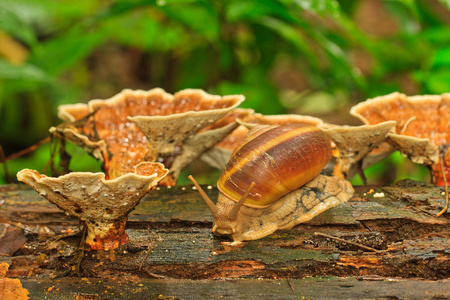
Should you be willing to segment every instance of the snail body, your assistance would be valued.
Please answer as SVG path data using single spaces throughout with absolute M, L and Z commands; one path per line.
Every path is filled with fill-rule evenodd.
M 279 229 L 289 229 L 300 223 L 307 221 L 324 211 L 348 200 L 353 193 L 353 188 L 348 181 L 326 176 L 319 175 L 331 157 L 330 139 L 323 131 L 316 127 L 294 124 L 279 126 L 258 126 L 253 128 L 234 151 L 217 184 L 220 193 L 216 205 L 210 200 L 191 176 L 189 177 L 197 187 L 213 215 L 213 234 L 230 236 L 235 241 L 252 240 L 261 238 L 270 234 Z

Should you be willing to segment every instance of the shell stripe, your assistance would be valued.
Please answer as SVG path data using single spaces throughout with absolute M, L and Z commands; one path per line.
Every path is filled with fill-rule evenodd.
M 321 130 L 314 127 L 307 127 L 301 127 L 296 130 L 290 130 L 285 132 L 285 133 L 274 138 L 268 139 L 266 141 L 263 145 L 257 144 L 255 142 L 253 149 L 247 149 L 247 154 L 245 157 L 241 155 L 240 159 L 239 164 L 234 165 L 230 170 L 226 170 L 231 178 L 232 174 L 240 170 L 244 166 L 253 160 L 255 155 L 261 155 L 266 152 L 268 152 L 273 148 L 284 142 L 287 142 L 300 134 L 306 134 L 312 132 L 320 131 Z
M 220 191 L 232 200 L 237 201 L 252 181 L 257 182 L 244 205 L 255 207 L 267 206 L 280 197 L 291 191 L 300 187 L 318 174 L 326 164 L 331 155 L 329 141 L 325 134 L 319 128 L 308 126 L 282 126 L 270 130 L 246 143 L 245 148 L 240 151 L 236 151 L 230 161 L 218 182 L 218 187 Z

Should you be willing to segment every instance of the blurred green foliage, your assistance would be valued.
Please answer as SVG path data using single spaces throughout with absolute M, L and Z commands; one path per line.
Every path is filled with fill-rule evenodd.
M 7 156 L 48 137 L 48 128 L 59 123 L 56 107 L 61 104 L 84 102 L 94 98 L 109 98 L 124 88 L 146 89 L 161 87 L 172 93 L 184 88 L 202 88 L 214 94 L 243 94 L 247 97 L 243 105 L 263 114 L 293 113 L 313 114 L 331 122 L 343 124 L 359 124 L 348 116 L 348 108 L 362 100 L 396 91 L 412 94 L 438 94 L 450 91 L 450 5 L 448 1 L 304 0 L 230 0 L 226 1 L 212 0 L 123 0 L 119 1 L 67 0 L 0 0 L 0 142 Z M 42 171 L 49 159 L 48 146 L 43 146 L 30 155 L 7 162 L 11 178 L 22 168 L 32 168 Z M 97 170 L 99 166 L 74 148 L 72 155 L 80 156 L 73 170 Z M 382 177 L 389 164 L 376 171 Z M 3 168 L 0 172 L 0 184 L 6 180 Z

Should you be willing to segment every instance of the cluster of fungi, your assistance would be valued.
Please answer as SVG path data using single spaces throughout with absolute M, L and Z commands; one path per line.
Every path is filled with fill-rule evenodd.
M 364 169 L 378 162 L 397 150 L 414 162 L 428 166 L 431 172 L 432 183 L 443 186 L 450 177 L 450 134 L 449 130 L 450 95 L 409 97 L 396 93 L 368 100 L 353 107 L 350 112 L 365 124 L 360 126 L 342 126 L 324 123 L 321 119 L 308 116 L 292 115 L 265 116 L 248 109 L 236 108 L 245 100 L 243 95 L 216 96 L 197 89 L 186 89 L 172 95 L 157 87 L 149 91 L 125 90 L 108 100 L 91 100 L 86 104 L 60 105 L 58 116 L 65 122 L 50 129 L 51 136 L 81 146 L 92 156 L 102 162 L 103 173 L 73 172 L 57 177 L 48 177 L 33 170 L 26 169 L 18 172 L 18 179 L 28 184 L 44 197 L 68 213 L 79 218 L 87 230 L 86 244 L 93 249 L 112 249 L 127 241 L 125 226 L 128 215 L 146 193 L 157 185 L 174 186 L 183 169 L 199 158 L 215 167 L 223 170 L 234 151 L 252 128 L 262 125 L 280 126 L 290 124 L 303 124 L 317 128 L 326 133 L 331 142 L 331 155 L 335 158 L 332 173 L 336 178 L 347 180 Z M 438 215 L 448 211 L 448 191 L 446 197 L 446 206 Z M 349 198 L 350 190 L 345 199 Z

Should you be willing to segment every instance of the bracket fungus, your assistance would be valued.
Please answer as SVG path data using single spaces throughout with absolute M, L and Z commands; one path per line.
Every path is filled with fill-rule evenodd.
M 375 124 L 389 120 L 393 120 L 397 122 L 395 132 L 388 135 L 388 142 L 414 162 L 428 166 L 431 171 L 432 182 L 437 185 L 446 185 L 446 182 L 450 180 L 450 154 L 449 150 L 450 140 L 450 94 L 409 96 L 396 92 L 387 95 L 369 99 L 356 105 L 351 109 L 350 113 L 360 119 L 366 124 Z M 448 209 L 448 191 L 446 194 L 446 206 L 440 215 Z
M 125 226 L 128 215 L 151 188 L 157 185 L 160 180 L 164 178 L 168 172 L 161 163 L 142 162 L 135 166 L 135 172 L 126 174 L 111 180 L 105 180 L 105 173 L 74 172 L 58 177 L 48 177 L 33 170 L 25 169 L 17 173 L 18 180 L 28 184 L 41 195 L 67 213 L 80 219 L 86 228 L 86 244 L 95 250 L 105 250 L 117 248 L 119 244 L 126 243 L 127 237 Z
M 235 117 L 240 125 L 234 131 L 213 147 L 202 155 L 201 159 L 206 162 L 211 166 L 221 170 L 224 169 L 231 155 L 238 145 L 240 144 L 251 128 L 260 125 L 274 125 L 303 124 L 318 127 L 325 123 L 320 119 L 315 117 L 309 116 L 291 114 L 279 115 L 264 115 L 259 113 L 255 113 L 251 110 L 237 109 L 235 112 Z
M 107 178 L 112 179 L 132 171 L 133 166 L 143 161 L 161 162 L 171 171 L 164 181 L 166 185 L 174 185 L 180 170 L 204 151 L 201 147 L 208 147 L 198 141 L 206 140 L 212 145 L 237 126 L 237 124 L 230 124 L 211 133 L 197 134 L 201 129 L 213 123 L 234 109 L 244 100 L 244 96 L 238 95 L 217 96 L 208 94 L 202 90 L 190 89 L 183 90 L 172 95 L 159 88 L 147 91 L 127 89 L 109 99 L 103 100 L 92 100 L 85 104 L 65 105 L 59 106 L 59 118 L 68 122 L 52 128 L 51 132 L 85 148 L 87 152 L 101 161 Z
M 167 108 L 160 113 L 152 115 L 128 117 L 145 135 L 147 139 L 149 147 L 149 160 L 161 162 L 170 170 L 169 175 L 173 180 L 172 184 L 175 184 L 181 170 L 197 158 L 208 149 L 220 141 L 227 135 L 231 133 L 238 125 L 235 121 L 219 127 L 210 126 L 231 112 L 244 100 L 244 96 L 240 95 L 229 95 L 223 96 L 211 95 L 201 90 L 184 90 L 175 94 L 172 99 L 167 99 L 166 104 Z
M 397 92 L 367 100 L 356 105 L 351 109 L 350 113 L 361 120 L 366 124 L 377 124 L 389 120 L 393 120 L 397 122 L 395 132 L 389 134 L 389 142 L 414 162 L 426 165 L 431 167 L 432 179 L 434 184 L 443 185 L 443 178 L 439 160 L 441 155 L 443 161 L 447 180 L 450 179 L 450 163 L 448 149 L 450 142 L 450 94 L 437 95 L 409 96 Z
M 365 183 L 365 178 L 362 172 L 363 169 L 368 167 L 383 159 L 393 152 L 389 148 L 382 146 L 386 140 L 388 133 L 393 131 L 396 123 L 393 121 L 389 121 L 374 125 L 351 126 L 325 125 L 320 128 L 330 137 L 335 146 L 337 159 L 333 174 L 340 178 L 350 179 L 357 171 L 360 175 Z

